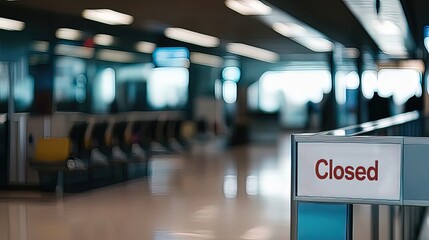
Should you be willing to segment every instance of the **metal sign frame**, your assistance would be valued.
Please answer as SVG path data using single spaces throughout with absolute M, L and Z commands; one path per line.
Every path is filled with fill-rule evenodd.
M 341 136 L 328 136 L 306 135 L 292 135 L 292 172 L 291 170 L 292 178 L 292 195 L 293 201 L 323 202 L 335 203 L 358 204 L 366 204 L 389 205 L 403 205 L 403 179 L 404 157 L 403 159 L 404 151 L 404 137 L 399 137 L 361 136 L 357 137 Z M 400 163 L 401 165 L 400 196 L 399 200 L 368 199 L 354 198 L 338 198 L 324 197 L 302 196 L 297 196 L 297 162 L 298 158 L 297 153 L 298 143 L 353 143 L 376 144 L 396 144 L 401 145 L 401 158 Z

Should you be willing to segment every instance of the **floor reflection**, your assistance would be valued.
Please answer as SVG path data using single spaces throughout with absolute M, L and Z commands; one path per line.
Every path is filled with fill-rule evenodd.
M 17 197 L 12 193 L 0 192 L 0 240 L 77 239 L 81 240 L 90 239 L 153 239 L 157 240 L 196 239 L 253 239 L 257 240 L 270 239 L 289 239 L 290 163 L 290 136 L 286 135 L 279 139 L 277 146 L 252 146 L 234 148 L 226 151 L 220 151 L 212 149 L 201 149 L 196 152 L 175 157 L 156 157 L 152 164 L 152 177 L 148 179 L 141 179 L 88 192 L 66 195 L 63 199 L 57 200 L 54 195 L 38 195 L 34 197 Z

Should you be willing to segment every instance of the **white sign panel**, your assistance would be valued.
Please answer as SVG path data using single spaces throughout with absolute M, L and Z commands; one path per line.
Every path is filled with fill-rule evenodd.
M 337 198 L 374 200 L 394 200 L 399 201 L 401 192 L 401 144 L 377 144 L 355 143 L 298 143 L 297 156 L 297 196 L 304 197 Z

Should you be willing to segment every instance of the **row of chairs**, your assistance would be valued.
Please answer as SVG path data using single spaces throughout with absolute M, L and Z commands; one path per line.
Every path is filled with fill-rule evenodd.
M 72 158 L 78 160 L 87 159 L 88 165 L 103 166 L 114 163 L 143 161 L 149 159 L 151 155 L 161 153 L 173 153 L 178 151 L 185 150 L 189 147 L 189 141 L 194 136 L 196 128 L 194 123 L 189 121 L 173 120 L 155 120 L 151 121 L 144 121 L 94 122 L 76 122 L 71 129 L 69 134 L 72 144 L 72 150 L 71 154 Z M 80 161 L 76 161 L 75 166 L 83 166 Z
M 194 137 L 207 131 L 206 124 L 202 121 L 195 122 L 179 120 L 124 121 L 110 121 L 96 122 L 91 119 L 87 121 L 80 121 L 73 124 L 67 137 L 59 138 L 40 139 L 36 142 L 34 167 L 39 170 L 40 181 L 48 182 L 51 186 L 55 181 L 57 191 L 62 193 L 65 183 L 84 182 L 88 187 L 82 189 L 92 188 L 147 175 L 149 174 L 149 161 L 154 154 L 172 154 L 189 149 L 191 141 Z

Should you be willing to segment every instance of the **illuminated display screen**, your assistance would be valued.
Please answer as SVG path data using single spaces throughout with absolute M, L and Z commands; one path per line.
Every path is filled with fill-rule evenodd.
M 188 67 L 189 65 L 189 55 L 190 57 L 189 51 L 187 48 L 179 47 L 165 47 L 161 48 L 156 48 L 153 53 L 153 61 L 156 67 Z

